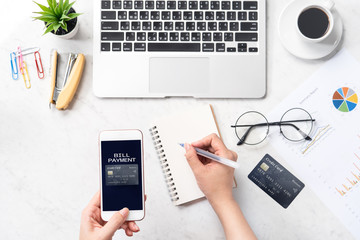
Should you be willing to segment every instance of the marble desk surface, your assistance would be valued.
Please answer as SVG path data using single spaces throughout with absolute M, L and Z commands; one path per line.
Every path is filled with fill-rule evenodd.
M 294 172 L 267 142 L 255 147 L 236 147 L 236 138 L 230 126 L 242 112 L 252 109 L 267 113 L 292 91 L 323 65 L 325 61 L 306 61 L 298 59 L 288 53 L 280 43 L 277 28 L 280 13 L 291 0 L 268 0 L 267 20 L 268 38 L 268 90 L 266 98 L 257 100 L 199 100 L 188 98 L 150 99 L 98 99 L 92 92 L 92 1 L 78 0 L 75 5 L 76 11 L 86 13 L 80 17 L 80 31 L 73 40 L 61 40 L 49 34 L 42 37 L 43 27 L 42 22 L 32 21 L 33 11 L 39 10 L 31 0 L 2 1 L 0 12 L 2 21 L 0 43 L 0 106 L 0 239 L 78 239 L 81 211 L 99 188 L 98 165 L 98 132 L 105 129 L 136 128 L 142 129 L 145 134 L 145 174 L 147 199 L 145 219 L 139 223 L 142 232 L 135 234 L 134 239 L 225 239 L 222 228 L 208 201 L 204 200 L 186 206 L 174 207 L 170 201 L 158 160 L 147 129 L 153 120 L 174 109 L 185 108 L 204 103 L 212 103 L 226 145 L 238 153 L 241 167 L 235 174 L 238 184 L 233 194 L 259 239 L 354 239 L 343 225 L 307 186 L 288 209 L 284 209 L 261 191 L 246 177 L 265 154 L 269 153 Z M 55 48 L 62 52 L 81 52 L 85 54 L 87 61 L 83 78 L 70 110 L 60 111 L 48 107 L 50 88 L 50 51 Z M 26 90 L 22 79 L 13 82 L 10 75 L 9 52 L 15 50 L 18 45 L 24 48 L 40 46 L 47 79 L 38 81 L 33 57 L 26 57 L 32 81 L 32 89 Z M 336 7 L 344 21 L 344 46 L 360 61 L 360 37 L 358 25 L 360 13 L 360 2 L 356 0 L 335 0 Z M 126 238 L 120 230 L 114 239 Z

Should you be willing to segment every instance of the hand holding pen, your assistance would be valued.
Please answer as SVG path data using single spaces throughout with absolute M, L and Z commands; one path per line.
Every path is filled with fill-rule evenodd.
M 232 193 L 234 169 L 225 165 L 209 159 L 208 157 L 199 156 L 195 148 L 197 148 L 208 151 L 213 154 L 232 161 L 236 164 L 237 157 L 236 153 L 226 148 L 226 147 L 219 137 L 215 134 L 212 134 L 199 141 L 189 144 L 185 144 L 186 153 L 185 155 L 189 164 L 193 171 L 200 188 L 209 200 L 209 201 L 214 200 L 220 197 L 232 197 Z
M 236 163 L 237 162 L 220 156 L 218 156 L 210 152 L 204 150 L 200 148 L 195 147 L 195 152 L 196 150 L 197 155 L 199 155 L 207 159 L 209 159 L 225 165 L 231 167 L 235 169 L 236 169 L 240 166 Z M 179 143 L 180 146 L 185 148 L 185 144 Z
M 184 145 L 186 152 L 186 157 L 189 164 L 193 171 L 199 187 L 205 195 L 216 212 L 225 231 L 226 239 L 238 239 L 240 235 L 244 239 L 256 239 L 256 237 L 251 229 L 235 199 L 233 198 L 232 191 L 234 179 L 234 168 L 224 165 L 227 161 L 220 163 L 198 155 L 200 153 L 196 151 L 195 147 L 204 150 L 206 150 L 217 156 L 227 160 L 236 163 L 237 157 L 236 153 L 228 149 L 216 134 L 212 134 L 195 143 Z

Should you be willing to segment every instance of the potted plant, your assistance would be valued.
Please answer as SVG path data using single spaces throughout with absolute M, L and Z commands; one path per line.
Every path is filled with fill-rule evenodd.
M 41 15 L 33 18 L 45 22 L 46 29 L 44 35 L 50 32 L 61 38 L 69 39 L 75 36 L 78 30 L 79 26 L 78 19 L 77 17 L 82 14 L 76 12 L 72 7 L 75 2 L 69 3 L 69 0 L 59 0 L 59 3 L 55 0 L 47 0 L 48 7 L 43 5 L 36 2 L 35 3 L 41 8 L 42 12 L 34 12 Z

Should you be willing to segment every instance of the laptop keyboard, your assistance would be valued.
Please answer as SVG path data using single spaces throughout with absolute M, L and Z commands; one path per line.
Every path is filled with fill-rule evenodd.
M 101 0 L 101 52 L 108 52 L 220 52 L 226 52 L 255 54 L 259 51 L 258 46 L 258 1 L 165 1 L 137 0 L 133 1 L 125 0 Z

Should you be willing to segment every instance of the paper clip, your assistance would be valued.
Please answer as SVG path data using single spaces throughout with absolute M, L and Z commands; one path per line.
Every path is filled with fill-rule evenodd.
M 18 51 L 19 65 L 20 70 L 22 75 L 24 74 L 23 71 L 24 64 L 23 61 L 23 56 L 21 50 L 20 46 L 19 48 L 18 46 Z
M 39 79 L 43 79 L 44 77 L 44 71 L 41 58 L 40 54 L 37 50 L 34 54 L 35 58 L 36 68 L 37 66 L 37 71 Z
M 27 66 L 24 60 L 23 63 L 23 67 L 22 72 L 21 72 L 23 77 L 26 88 L 29 89 L 31 88 L 31 84 L 28 71 Z
M 19 48 L 18 46 L 18 51 L 19 63 L 20 71 L 22 75 L 24 80 L 25 86 L 27 89 L 31 88 L 31 84 L 27 67 L 27 65 L 24 60 L 23 62 L 23 57 L 20 46 Z
M 40 48 L 36 47 L 32 47 L 34 48 L 21 49 L 21 52 L 23 56 L 29 55 L 35 53 L 36 51 L 40 51 Z M 21 54 L 17 53 L 17 57 L 18 56 Z
M 12 69 L 12 78 L 13 80 L 17 80 L 19 76 L 19 72 L 17 64 L 17 58 L 15 52 L 11 52 L 13 53 L 10 53 L 11 71 Z

